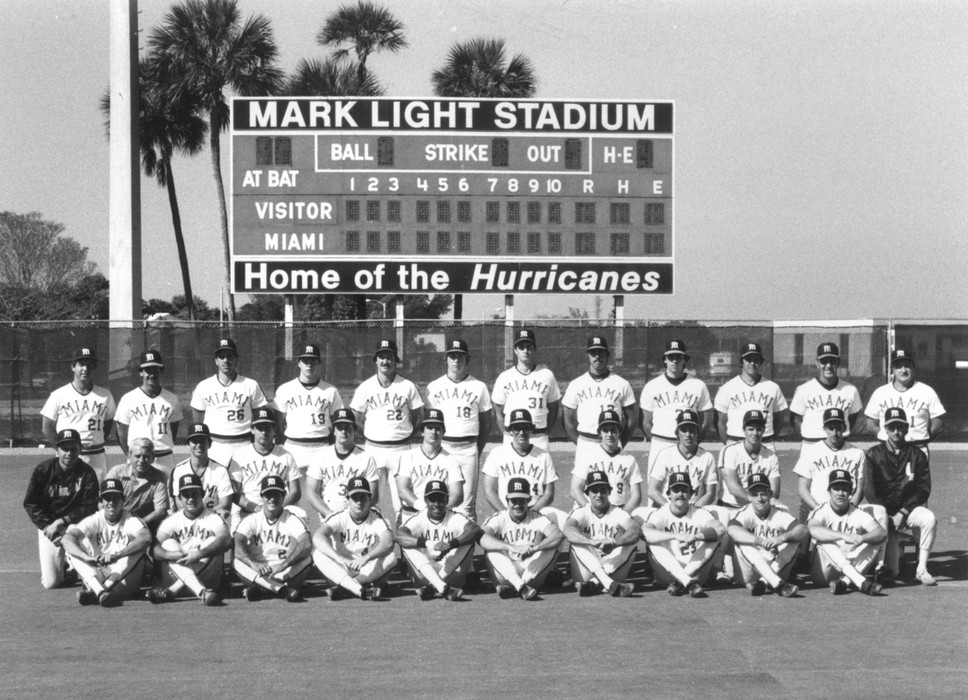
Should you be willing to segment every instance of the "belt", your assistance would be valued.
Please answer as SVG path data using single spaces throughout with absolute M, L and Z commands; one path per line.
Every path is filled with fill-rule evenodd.
M 173 454 L 173 451 L 169 449 L 170 450 L 156 451 L 155 453 L 155 457 L 165 457 L 170 455 Z
M 211 433 L 211 439 L 218 439 L 224 441 L 236 442 L 245 441 L 251 438 L 249 433 L 238 435 L 229 436 L 215 433 Z
M 93 445 L 86 448 L 82 448 L 81 454 L 85 455 L 98 454 L 105 453 L 105 448 L 103 443 L 99 445 Z
M 396 446 L 405 445 L 410 443 L 410 437 L 404 438 L 400 440 L 392 441 L 387 441 L 375 440 L 364 436 L 365 442 L 371 443 L 375 445 Z
M 727 434 L 727 439 L 733 441 L 742 442 L 745 440 L 745 436 L 735 436 Z M 762 442 L 773 442 L 776 437 L 772 435 L 770 436 L 765 436 L 761 438 Z
M 298 438 L 286 436 L 286 442 L 291 442 L 301 444 L 325 444 L 329 442 L 329 437 L 313 438 Z
M 543 428 L 536 428 L 531 431 L 532 434 L 547 434 L 549 431 L 547 427 Z M 505 426 L 504 431 L 510 434 L 510 428 L 506 427 Z
M 478 441 L 478 435 L 473 436 L 455 437 L 450 437 L 444 436 L 442 439 L 447 442 L 458 443 L 472 443 Z
M 586 433 L 579 431 L 579 436 L 583 438 L 597 442 L 600 440 L 599 436 L 588 433 Z

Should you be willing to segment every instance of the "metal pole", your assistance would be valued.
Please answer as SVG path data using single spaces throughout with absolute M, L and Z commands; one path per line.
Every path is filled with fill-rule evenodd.
M 624 302 L 624 295 L 617 295 L 613 296 L 614 304 L 615 329 L 614 352 L 614 361 L 621 365 L 624 355 L 624 327 L 625 323 Z
M 510 366 L 514 360 L 513 347 L 512 343 L 513 339 L 514 303 L 514 295 L 505 295 L 505 340 L 504 344 L 505 348 L 505 366 Z

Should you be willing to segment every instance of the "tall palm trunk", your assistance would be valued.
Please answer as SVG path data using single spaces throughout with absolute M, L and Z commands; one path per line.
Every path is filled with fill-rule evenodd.
M 231 262 L 230 257 L 226 199 L 221 172 L 220 155 L 220 135 L 221 124 L 214 108 L 210 112 L 209 126 L 210 130 L 210 150 L 219 204 L 220 221 L 222 234 L 225 277 L 225 286 L 228 299 L 228 324 L 233 325 L 235 318 L 235 301 L 231 289 Z
M 166 186 L 171 212 L 176 244 L 182 276 L 184 292 L 186 300 L 186 308 L 190 321 L 196 321 L 193 292 L 190 278 L 189 265 L 181 222 L 180 214 L 171 164 L 171 159 L 164 153 L 163 158 L 166 175 Z

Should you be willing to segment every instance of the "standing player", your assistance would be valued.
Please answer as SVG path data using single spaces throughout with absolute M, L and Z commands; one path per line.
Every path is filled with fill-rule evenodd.
M 553 567 L 559 549 L 563 541 L 563 535 L 555 521 L 531 508 L 531 486 L 527 479 L 518 476 L 509 478 L 507 486 L 506 509 L 500 509 L 485 521 L 480 543 L 485 552 L 485 559 L 500 598 L 505 599 L 518 595 L 525 600 L 533 600 L 537 597 Z
M 671 475 L 677 473 L 688 473 L 690 477 L 690 487 L 693 505 L 699 507 L 715 504 L 717 485 L 716 465 L 712 455 L 700 446 L 700 433 L 699 416 L 694 410 L 686 409 L 681 412 L 676 419 L 675 433 L 677 441 L 674 445 L 661 449 L 656 457 L 650 470 L 647 485 L 647 493 L 653 504 L 657 506 L 666 504 Z M 693 492 L 692 483 L 698 484 Z
M 717 413 L 717 428 L 719 436 L 723 443 L 727 444 L 744 441 L 743 416 L 750 410 L 760 410 L 765 418 L 763 441 L 770 443 L 785 424 L 788 413 L 788 404 L 779 386 L 773 381 L 762 376 L 761 371 L 764 359 L 761 347 L 758 343 L 749 342 L 744 345 L 741 357 L 742 368 L 741 373 L 727 382 L 717 391 L 714 402 L 714 408 Z
M 892 381 L 876 389 L 872 394 L 865 410 L 865 414 L 870 420 L 872 428 L 877 431 L 877 438 L 885 444 L 890 438 L 883 418 L 890 407 L 903 409 L 910 424 L 906 444 L 920 447 L 928 454 L 928 444 L 943 428 L 942 416 L 947 413 L 936 392 L 929 386 L 915 379 L 915 364 L 913 355 L 905 349 L 895 349 L 891 355 Z
M 277 475 L 266 475 L 261 482 L 262 510 L 243 519 L 234 535 L 235 547 L 234 570 L 247 585 L 242 593 L 249 602 L 260 599 L 265 593 L 286 598 L 289 603 L 302 601 L 301 588 L 310 569 L 312 545 L 309 533 L 304 522 L 291 512 L 284 509 L 283 504 L 287 489 L 285 481 Z
M 79 457 L 81 448 L 80 436 L 76 430 L 65 429 L 58 432 L 53 441 L 56 451 L 56 457 L 41 462 L 32 473 L 23 502 L 27 515 L 38 530 L 38 545 L 42 586 L 46 589 L 56 588 L 64 584 L 66 563 L 64 550 L 61 545 L 63 536 L 69 526 L 94 513 L 98 506 L 98 481 L 93 469 Z
M 123 508 L 138 518 L 154 533 L 163 519 L 167 516 L 169 508 L 168 488 L 167 477 L 162 471 L 154 467 L 153 442 L 148 438 L 137 438 L 132 442 L 127 462 L 113 467 L 108 474 L 108 478 L 120 481 L 123 488 Z
M 104 607 L 110 607 L 132 597 L 139 589 L 146 561 L 147 550 L 151 543 L 151 534 L 143 522 L 123 507 L 123 487 L 120 480 L 108 478 L 102 484 L 100 490 L 101 509 L 78 523 L 69 527 L 62 540 L 63 547 L 84 585 L 83 590 L 77 592 L 77 600 L 82 606 L 97 603 Z
M 322 520 L 343 509 L 349 504 L 345 492 L 347 481 L 353 477 L 361 477 L 367 480 L 371 489 L 371 495 L 374 502 L 379 501 L 379 473 L 374 458 L 355 444 L 356 429 L 355 416 L 350 409 L 340 408 L 331 417 L 335 438 L 334 444 L 326 446 L 320 455 L 311 463 L 306 472 L 306 488 L 309 501 Z
M 74 376 L 72 382 L 57 389 L 51 393 L 41 411 L 43 433 L 49 444 L 54 445 L 61 430 L 70 429 L 77 431 L 81 440 L 81 457 L 94 469 L 97 479 L 103 479 L 107 472 L 107 464 L 104 450 L 106 439 L 111 433 L 116 407 L 111 391 L 94 383 L 94 373 L 98 365 L 95 351 L 91 348 L 83 347 L 78 350 L 72 361 L 71 368 Z
M 432 480 L 427 482 L 422 495 L 427 507 L 408 518 L 397 531 L 395 540 L 400 546 L 418 595 L 424 601 L 432 599 L 435 591 L 447 600 L 456 601 L 462 597 L 466 578 L 471 569 L 474 545 L 481 535 L 481 528 L 463 515 L 448 508 L 446 504 L 452 499 L 448 491 L 448 485 L 442 480 Z
M 356 390 L 350 405 L 363 432 L 367 452 L 373 456 L 378 468 L 385 476 L 389 485 L 392 504 L 395 511 L 400 512 L 400 503 L 394 476 L 398 470 L 400 461 L 410 448 L 410 441 L 422 417 L 423 401 L 415 384 L 397 374 L 397 365 L 400 361 L 395 341 L 383 339 L 373 353 L 377 373 L 363 382 Z
M 741 485 L 746 484 L 752 474 L 764 474 L 768 480 L 774 504 L 778 504 L 781 478 L 778 459 L 774 451 L 762 444 L 767 421 L 766 414 L 758 409 L 750 409 L 744 415 L 742 421 L 744 437 L 741 442 L 729 442 L 720 453 L 717 468 L 721 485 L 721 505 L 732 511 L 752 502 L 751 493 Z
M 228 465 L 234 451 L 250 440 L 249 428 L 253 410 L 267 405 L 266 399 L 257 381 L 238 374 L 238 356 L 236 344 L 232 339 L 224 338 L 219 341 L 215 354 L 216 374 L 201 381 L 194 390 L 191 401 L 194 423 L 204 423 L 209 426 L 212 444 L 209 449 L 210 457 L 220 464 Z
M 497 423 L 505 431 L 504 442 L 508 446 L 512 441 L 510 417 L 518 408 L 530 412 L 534 424 L 532 442 L 545 450 L 549 450 L 549 435 L 557 420 L 561 398 L 558 384 L 552 371 L 546 367 L 538 367 L 535 356 L 537 338 L 531 329 L 523 329 L 517 332 L 514 343 L 515 365 L 498 375 L 491 397 Z
M 337 388 L 320 378 L 320 350 L 318 345 L 310 343 L 303 346 L 303 350 L 297 361 L 299 372 L 298 376 L 279 387 L 270 406 L 275 410 L 280 423 L 279 434 L 285 436 L 285 447 L 293 456 L 303 474 L 310 465 L 320 459 L 326 447 L 332 443 L 333 428 L 330 414 L 343 407 L 343 400 Z
M 442 410 L 431 408 L 426 411 L 420 426 L 423 436 L 423 441 L 409 450 L 400 461 L 398 471 L 394 476 L 402 509 L 397 514 L 398 522 L 427 507 L 422 498 L 416 495 L 423 493 L 425 487 L 430 481 L 437 480 L 445 482 L 448 486 L 449 495 L 448 508 L 456 508 L 463 500 L 463 478 L 458 461 L 442 449 L 442 439 L 445 429 Z
M 609 353 L 607 341 L 601 335 L 588 338 L 586 350 L 589 368 L 587 372 L 569 383 L 562 399 L 564 428 L 569 437 L 576 444 L 575 463 L 587 463 L 586 453 L 597 453 L 601 442 L 598 432 L 598 418 L 602 411 L 614 411 L 620 418 L 620 444 L 624 446 L 628 441 L 631 429 L 637 422 L 634 393 L 629 382 L 611 371 L 608 365 Z
M 181 483 L 182 477 L 188 474 L 194 474 L 201 480 L 203 491 L 203 501 L 206 507 L 218 514 L 228 523 L 234 495 L 234 490 L 227 467 L 209 459 L 208 452 L 211 441 L 209 429 L 204 423 L 191 425 L 187 439 L 190 454 L 189 458 L 177 464 L 172 472 L 169 484 L 169 496 L 173 512 L 183 507 L 175 491 L 175 485 Z
M 686 368 L 689 358 L 683 341 L 676 339 L 668 341 L 663 357 L 665 365 L 664 373 L 648 382 L 643 388 L 640 398 L 640 425 L 646 438 L 650 441 L 648 468 L 650 473 L 658 455 L 663 449 L 677 444 L 677 417 L 682 411 L 689 410 L 701 416 L 701 424 L 697 426 L 697 438 L 701 440 L 712 425 L 713 407 L 707 386 L 698 378 L 687 375 Z
M 634 585 L 625 581 L 633 563 L 636 545 L 641 533 L 639 527 L 628 512 L 612 505 L 609 500 L 612 489 L 608 476 L 603 471 L 592 471 L 588 475 L 584 489 L 588 502 L 572 511 L 565 522 L 563 532 L 570 545 L 570 559 L 572 576 L 580 596 L 587 596 L 604 589 L 612 596 L 629 597 L 634 591 Z
M 346 509 L 327 517 L 313 537 L 314 550 L 313 559 L 318 569 L 332 585 L 328 591 L 330 599 L 334 601 L 342 597 L 344 590 L 361 599 L 375 601 L 382 597 L 383 589 L 397 561 L 392 528 L 377 509 L 373 508 L 369 482 L 363 477 L 353 477 L 347 483 L 346 492 L 350 502 Z
M 616 410 L 608 409 L 600 413 L 597 419 L 599 442 L 593 449 L 583 451 L 580 459 L 577 450 L 571 482 L 571 494 L 578 508 L 589 502 L 586 494 L 587 478 L 591 472 L 604 472 L 607 476 L 611 487 L 608 499 L 610 503 L 631 513 L 641 504 L 643 479 L 636 459 L 632 454 L 623 452 L 621 439 L 622 419 Z
M 174 443 L 183 414 L 177 396 L 161 386 L 160 377 L 164 370 L 164 364 L 161 354 L 156 350 L 150 349 L 142 354 L 140 360 L 141 385 L 123 395 L 117 405 L 115 420 L 117 428 L 118 441 L 125 454 L 129 453 L 131 443 L 138 438 L 150 439 L 154 446 L 154 465 L 169 475 L 175 464 L 173 452 Z
M 479 476 L 480 456 L 487 442 L 492 426 L 492 405 L 489 391 L 484 383 L 469 374 L 467 369 L 470 359 L 467 343 L 461 339 L 455 339 L 450 341 L 445 353 L 447 370 L 445 374 L 427 385 L 427 405 L 442 410 L 446 423 L 446 430 L 443 437 L 447 451 L 459 462 L 463 478 L 463 501 L 456 509 L 472 520 L 476 518 L 476 495 Z
M 808 445 L 822 441 L 826 436 L 823 423 L 824 412 L 830 408 L 838 408 L 848 417 L 845 426 L 844 436 L 848 436 L 863 408 L 859 392 L 852 384 L 841 380 L 838 373 L 841 362 L 838 345 L 829 342 L 819 344 L 817 351 L 817 364 L 818 376 L 797 387 L 790 405 L 790 415 L 795 434 L 800 435 L 803 441 L 801 451 L 805 450 Z

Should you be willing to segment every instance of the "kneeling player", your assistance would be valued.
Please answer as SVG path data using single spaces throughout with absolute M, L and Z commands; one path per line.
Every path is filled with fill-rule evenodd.
M 852 586 L 871 596 L 879 594 L 882 588 L 881 584 L 865 578 L 865 573 L 883 556 L 882 551 L 887 539 L 887 531 L 868 512 L 850 503 L 854 487 L 850 472 L 843 469 L 834 469 L 829 473 L 828 484 L 829 500 L 811 512 L 807 524 L 811 536 L 817 545 L 812 565 L 813 579 L 827 582 L 833 595 L 845 594 Z
M 202 481 L 195 473 L 181 475 L 178 485 L 178 492 L 184 508 L 165 519 L 159 527 L 157 534 L 157 543 L 154 548 L 154 558 L 162 563 L 161 584 L 149 592 L 149 599 L 153 604 L 172 600 L 183 587 L 188 587 L 205 605 L 212 606 L 220 603 L 220 597 L 217 591 L 222 576 L 222 556 L 231 546 L 232 540 L 225 522 L 220 516 L 205 505 Z
M 649 546 L 649 557 L 658 585 L 668 585 L 667 590 L 672 596 L 681 596 L 688 592 L 691 597 L 702 597 L 704 593 L 702 585 L 709 577 L 714 555 L 723 542 L 726 530 L 716 517 L 704 509 L 690 504 L 693 491 L 689 473 L 675 472 L 669 476 L 667 492 L 668 502 L 651 514 L 648 518 L 643 529 L 643 537 Z
M 734 544 L 735 569 L 737 582 L 745 585 L 751 595 L 758 596 L 770 590 L 778 592 L 782 597 L 793 597 L 798 591 L 797 585 L 786 582 L 792 569 L 800 544 L 807 535 L 806 526 L 798 522 L 790 513 L 778 509 L 773 503 L 773 492 L 768 474 L 755 472 L 749 475 L 747 487 L 750 502 L 734 514 L 728 525 L 728 532 Z
M 140 519 L 123 509 L 123 486 L 120 479 L 105 479 L 100 488 L 101 509 L 75 525 L 69 527 L 62 539 L 62 546 L 84 584 L 84 589 L 78 592 L 77 599 L 82 606 L 98 603 L 107 608 L 133 596 L 139 588 L 151 539 L 150 531 Z
M 572 511 L 564 525 L 564 534 L 570 545 L 570 559 L 572 576 L 580 596 L 587 596 L 603 590 L 614 596 L 629 597 L 634 590 L 633 584 L 625 582 L 632 565 L 637 542 L 640 536 L 640 530 L 630 514 L 622 508 L 612 505 L 609 500 L 612 489 L 607 474 L 602 471 L 593 471 L 588 474 L 584 490 L 588 503 Z
M 262 480 L 260 493 L 264 509 L 243 518 L 234 535 L 235 545 L 234 570 L 248 584 L 242 592 L 248 601 L 258 600 L 266 593 L 275 596 L 283 596 L 290 602 L 302 601 L 300 590 L 310 569 L 312 545 L 309 533 L 303 521 L 296 515 L 283 507 L 286 490 L 285 481 L 277 475 L 267 475 Z
M 554 521 L 530 507 L 531 495 L 531 484 L 523 477 L 511 477 L 507 483 L 507 509 L 498 511 L 485 522 L 480 543 L 486 554 L 486 562 L 500 598 L 510 598 L 516 594 L 525 600 L 532 600 L 537 597 L 553 565 L 564 536 Z
M 385 584 L 397 562 L 392 529 L 380 512 L 371 506 L 372 496 L 369 483 L 364 477 L 352 477 L 347 484 L 346 493 L 350 504 L 343 510 L 328 517 L 313 537 L 313 560 L 320 572 L 333 584 L 327 592 L 332 600 L 342 598 L 344 590 L 361 599 L 378 600 L 382 595 Z
M 444 598 L 453 601 L 459 600 L 463 594 L 464 582 L 471 568 L 474 543 L 481 537 L 481 528 L 464 516 L 446 507 L 451 497 L 445 481 L 430 480 L 424 490 L 423 501 L 426 508 L 409 517 L 399 528 L 395 539 L 402 549 L 402 553 L 408 564 L 411 577 L 417 587 L 417 592 L 421 600 L 432 600 L 435 591 Z

